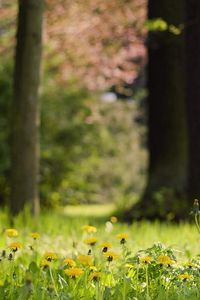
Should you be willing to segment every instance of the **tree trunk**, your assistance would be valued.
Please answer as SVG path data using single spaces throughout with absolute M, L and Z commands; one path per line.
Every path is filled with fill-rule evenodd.
M 148 135 L 149 157 L 149 165 L 147 185 L 143 197 L 140 202 L 131 213 L 137 217 L 157 218 L 162 218 L 173 217 L 172 213 L 175 213 L 177 217 L 181 217 L 186 211 L 186 202 L 183 198 L 185 194 L 186 187 L 187 153 L 186 115 L 185 92 L 185 58 L 184 35 L 183 31 L 180 35 L 176 35 L 168 31 L 162 31 L 150 32 L 148 39 L 148 80 L 147 84 L 148 90 L 148 124 L 149 128 Z M 148 12 L 149 14 L 149 19 L 161 18 L 169 24 L 177 26 L 184 23 L 184 1 L 180 0 L 156 0 L 149 0 Z
M 11 213 L 16 214 L 22 210 L 26 204 L 30 204 L 34 215 L 39 213 L 38 179 L 39 159 L 39 136 L 38 129 L 39 125 L 38 102 L 38 92 L 40 80 L 40 69 L 42 42 L 42 20 L 44 4 L 43 0 L 19 0 L 18 26 L 17 33 L 17 41 L 15 62 L 14 85 L 13 114 L 12 112 L 12 134 L 11 149 L 12 153 L 11 164 L 11 194 L 10 205 Z
M 186 9 L 187 13 L 186 24 L 186 43 L 187 65 L 187 100 L 189 132 L 189 185 L 188 190 L 190 199 L 199 198 L 200 196 L 200 130 L 200 0 L 186 0 Z

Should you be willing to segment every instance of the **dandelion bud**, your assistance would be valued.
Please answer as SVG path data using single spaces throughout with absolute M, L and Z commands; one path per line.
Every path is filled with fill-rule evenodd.
M 199 214 L 199 200 L 198 199 L 194 199 L 193 208 L 193 213 L 195 214 Z
M 2 257 L 5 258 L 6 256 L 6 250 L 2 250 Z
M 8 257 L 8 260 L 12 260 L 13 258 L 13 256 L 11 252 Z
M 198 199 L 194 199 L 192 210 L 191 209 L 190 215 L 196 215 L 200 214 L 199 205 L 199 200 Z

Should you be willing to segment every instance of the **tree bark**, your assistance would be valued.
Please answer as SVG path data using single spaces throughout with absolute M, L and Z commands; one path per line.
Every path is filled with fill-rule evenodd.
M 200 132 L 200 0 L 186 0 L 186 9 L 187 13 L 186 22 L 186 43 L 187 65 L 187 99 L 188 117 L 189 139 L 189 166 L 188 170 L 189 176 L 188 180 L 189 184 L 188 189 L 188 193 L 189 199 L 199 198 L 200 196 Z
M 14 86 L 13 111 L 12 114 L 12 134 L 11 149 L 12 153 L 11 164 L 11 188 L 10 207 L 11 213 L 16 214 L 20 212 L 26 204 L 30 204 L 34 215 L 39 213 L 38 179 L 39 169 L 39 134 L 38 130 L 39 124 L 38 101 L 38 94 L 40 79 L 40 68 L 42 44 L 42 24 L 44 0 L 19 0 L 18 26 L 17 33 L 17 41 L 15 61 Z
M 148 177 L 146 189 L 140 202 L 132 212 L 136 217 L 159 218 L 165 219 L 168 215 L 173 218 L 172 212 L 178 217 L 183 216 L 187 209 L 187 204 L 184 200 L 186 188 L 187 174 L 187 141 L 186 118 L 185 89 L 185 58 L 184 31 L 180 35 L 176 35 L 168 31 L 162 31 L 150 32 L 148 38 L 148 69 L 147 74 L 148 80 L 147 84 L 148 92 L 148 134 L 149 162 Z M 161 18 L 169 24 L 177 26 L 184 23 L 184 1 L 180 0 L 149 0 L 148 11 L 148 18 L 151 19 Z

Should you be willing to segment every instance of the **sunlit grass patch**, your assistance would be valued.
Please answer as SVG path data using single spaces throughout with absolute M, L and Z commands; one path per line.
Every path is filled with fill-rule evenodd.
M 112 204 L 107 204 L 101 205 L 103 204 L 97 205 L 87 205 L 69 206 L 69 205 L 64 208 L 63 213 L 67 214 L 66 215 L 66 216 L 73 217 L 79 217 L 77 216 L 86 217 L 103 217 L 110 216 L 115 210 L 115 205 L 111 203 Z

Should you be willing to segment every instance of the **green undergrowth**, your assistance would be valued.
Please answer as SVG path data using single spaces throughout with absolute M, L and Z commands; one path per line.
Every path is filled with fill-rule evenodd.
M 151 223 L 146 221 L 129 224 L 117 222 L 116 218 L 111 218 L 113 211 L 113 206 L 81 206 L 76 208 L 68 207 L 58 211 L 43 212 L 38 220 L 31 218 L 28 213 L 22 214 L 14 219 L 11 232 L 6 229 L 10 229 L 9 220 L 6 212 L 0 212 L 1 235 L 0 240 L 0 299 L 62 299 L 108 300 L 178 299 L 200 299 L 199 290 L 200 286 L 199 275 L 200 266 L 199 253 L 199 236 L 194 224 L 184 223 L 176 224 L 155 222 Z

